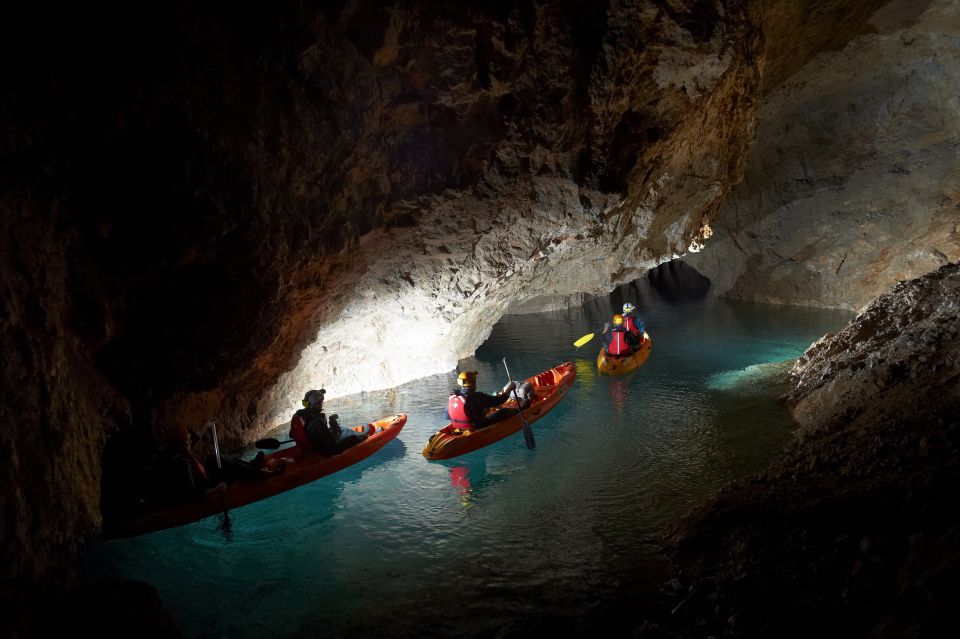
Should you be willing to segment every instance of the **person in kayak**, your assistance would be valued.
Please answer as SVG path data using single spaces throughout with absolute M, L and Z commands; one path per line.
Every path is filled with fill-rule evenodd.
M 639 341 L 638 337 L 624 326 L 623 316 L 619 314 L 615 314 L 613 318 L 613 326 L 606 325 L 602 337 L 603 347 L 608 355 L 617 356 L 625 356 L 631 354 L 635 348 L 639 345 Z
M 166 444 L 157 468 L 158 486 L 154 496 L 160 503 L 178 503 L 184 501 L 201 501 L 208 495 L 224 490 L 227 485 L 218 478 L 214 478 L 192 449 L 196 436 L 183 427 L 176 427 L 167 432 Z
M 529 382 L 525 382 L 518 387 L 511 380 L 497 395 L 490 395 L 476 390 L 477 371 L 464 371 L 458 375 L 458 386 L 449 397 L 445 416 L 457 427 L 463 429 L 479 429 L 497 422 L 518 412 L 516 408 L 503 408 L 488 414 L 488 409 L 502 405 L 512 397 L 512 392 L 515 388 L 523 409 L 529 405 L 532 386 Z
M 337 454 L 366 439 L 368 435 L 362 435 L 354 431 L 341 429 L 338 423 L 338 416 L 334 413 L 328 420 L 323 410 L 325 389 L 307 391 L 302 402 L 303 408 L 297 411 L 291 420 L 289 437 L 296 442 L 297 446 L 308 452 L 318 452 L 328 455 Z
M 635 313 L 636 309 L 631 303 L 627 302 L 622 306 L 622 314 L 624 327 L 638 338 L 638 343 L 643 342 L 644 326 L 642 322 Z

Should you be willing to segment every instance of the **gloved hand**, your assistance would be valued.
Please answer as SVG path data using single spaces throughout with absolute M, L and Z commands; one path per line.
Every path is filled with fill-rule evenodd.
M 611 327 L 611 324 L 608 322 L 607 321 L 604 325 L 604 327 L 603 332 L 605 333 L 609 331 Z
M 509 393 L 515 389 L 516 385 L 515 383 L 511 381 L 506 384 L 503 388 L 501 392 L 502 394 L 505 393 Z

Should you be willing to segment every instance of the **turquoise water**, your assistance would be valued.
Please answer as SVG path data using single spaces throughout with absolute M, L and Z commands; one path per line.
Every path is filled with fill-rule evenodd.
M 495 391 L 506 382 L 501 359 L 506 354 L 514 378 L 526 377 L 565 360 L 575 361 L 579 379 L 554 411 L 534 425 L 537 450 L 526 450 L 521 434 L 449 462 L 428 462 L 419 454 L 429 436 L 446 422 L 441 415 L 457 372 L 420 379 L 392 390 L 330 400 L 327 412 L 338 412 L 344 425 L 403 411 L 410 417 L 402 433 L 375 456 L 341 472 L 276 497 L 232 511 L 232 539 L 218 533 L 218 517 L 137 538 L 101 543 L 90 550 L 86 577 L 119 576 L 153 583 L 188 637 L 407 636 L 477 636 L 530 619 L 586 615 L 631 592 L 648 588 L 664 575 L 657 544 L 667 525 L 732 479 L 760 470 L 788 438 L 793 423 L 775 399 L 782 391 L 757 365 L 795 358 L 815 339 L 844 325 L 850 314 L 713 300 L 667 302 L 649 288 L 635 286 L 626 293 L 637 304 L 654 343 L 650 359 L 639 371 L 615 379 L 596 373 L 597 338 L 578 351 L 571 342 L 609 321 L 611 304 L 606 301 L 571 310 L 504 318 L 474 356 L 460 366 L 479 371 L 480 390 Z

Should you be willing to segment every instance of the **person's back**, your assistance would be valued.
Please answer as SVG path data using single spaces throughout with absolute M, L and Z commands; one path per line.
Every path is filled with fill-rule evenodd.
M 201 500 L 212 491 L 223 487 L 219 480 L 211 478 L 205 465 L 201 462 L 193 451 L 190 434 L 185 428 L 177 427 L 167 433 L 167 439 L 163 453 L 154 469 L 156 483 L 155 496 L 161 503 L 174 503 Z
M 643 323 L 635 313 L 636 309 L 630 302 L 623 305 L 623 324 L 627 331 L 637 337 L 636 344 L 640 344 L 644 330 Z
M 339 453 L 365 440 L 370 435 L 355 432 L 351 429 L 341 429 L 336 414 L 330 416 L 329 420 L 322 410 L 325 389 L 307 391 L 302 403 L 304 407 L 296 412 L 292 419 L 289 435 L 305 452 L 318 452 L 331 456 Z
M 490 395 L 476 390 L 476 371 L 463 371 L 458 377 L 459 388 L 454 390 L 449 398 L 445 417 L 458 427 L 462 429 L 479 429 L 496 422 L 517 411 L 513 409 L 504 409 L 488 414 L 488 409 L 502 405 L 511 398 L 511 392 L 517 386 L 512 382 L 508 383 L 497 395 Z M 526 406 L 529 402 L 528 395 L 532 392 L 529 388 L 529 383 L 521 387 L 519 396 Z
M 631 339 L 633 336 L 623 325 L 623 317 L 618 314 L 613 317 L 613 325 L 610 329 L 605 331 L 602 337 L 602 342 L 605 350 L 608 355 L 617 356 L 623 356 L 632 353 Z
M 336 439 L 331 432 L 325 415 L 322 411 L 323 398 L 325 393 L 324 389 L 308 391 L 302 401 L 303 407 L 295 413 L 291 421 L 289 437 L 295 441 L 298 447 L 307 452 L 319 452 L 329 455 L 335 454 L 336 444 Z

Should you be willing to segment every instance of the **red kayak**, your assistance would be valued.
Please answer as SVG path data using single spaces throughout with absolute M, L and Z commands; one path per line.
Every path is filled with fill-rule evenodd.
M 440 460 L 447 459 L 468 453 L 500 440 L 519 431 L 523 425 L 520 414 L 516 413 L 494 424 L 478 429 L 462 429 L 451 423 L 437 431 L 430 439 L 421 454 L 429 460 Z M 576 376 L 575 366 L 571 363 L 567 362 L 528 378 L 533 388 L 533 398 L 529 406 L 523 409 L 523 415 L 529 425 L 545 415 L 558 404 L 572 386 Z M 493 411 L 503 408 L 516 408 L 516 400 L 510 399 L 500 407 L 489 409 Z
M 160 507 L 119 525 L 114 529 L 105 530 L 105 537 L 127 537 L 183 525 L 223 512 L 224 508 L 233 509 L 295 488 L 348 467 L 374 454 L 399 434 L 408 419 L 404 413 L 352 428 L 356 432 L 369 435 L 365 440 L 336 455 L 328 456 L 318 453 L 305 453 L 298 447 L 287 448 L 265 456 L 262 465 L 264 475 L 253 478 L 236 479 L 226 484 L 224 490 L 214 492 L 197 501 Z

